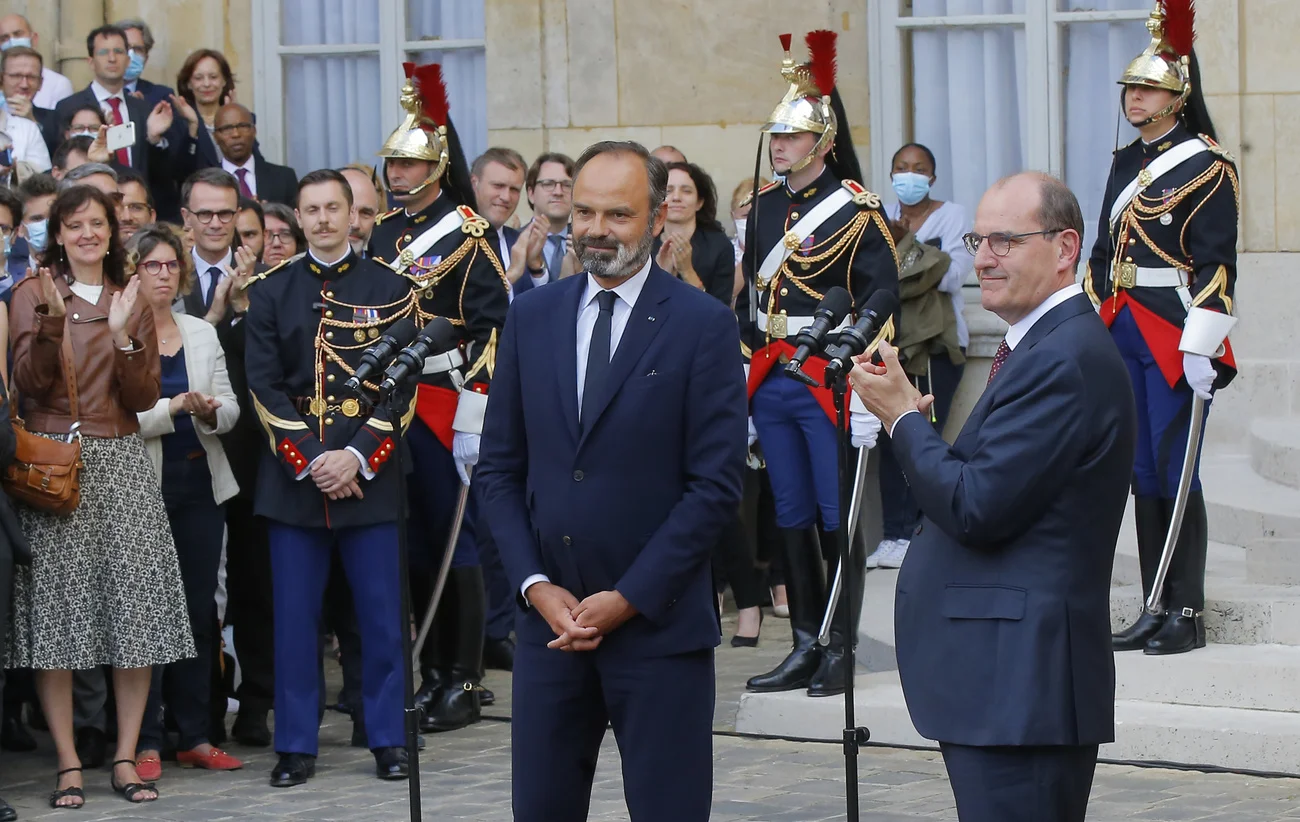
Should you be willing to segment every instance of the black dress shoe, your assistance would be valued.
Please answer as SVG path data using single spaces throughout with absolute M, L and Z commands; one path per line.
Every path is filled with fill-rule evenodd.
M 1112 650 L 1116 652 L 1143 649 L 1151 638 L 1158 632 L 1165 621 L 1165 614 L 1152 615 L 1144 609 L 1136 622 L 1123 631 L 1112 635 Z
M 6 802 L 0 798 L 0 822 L 13 822 L 18 819 L 17 812 Z
M 404 747 L 387 747 L 374 750 L 377 777 L 382 780 L 402 780 L 409 778 L 409 764 L 408 753 Z
M 279 788 L 296 786 L 305 783 L 314 776 L 316 757 L 304 754 L 293 753 L 281 755 L 279 760 L 271 772 L 270 785 Z
M 232 726 L 231 733 L 234 739 L 242 745 L 252 747 L 268 747 L 273 739 L 269 728 L 267 711 L 249 707 L 242 706 Z
M 848 658 L 843 649 L 833 646 L 823 651 L 821 664 L 809 684 L 807 695 L 811 697 L 825 697 L 841 695 L 846 691 L 849 672 Z
M 431 677 L 427 676 L 423 679 L 420 687 L 416 692 L 413 700 L 415 707 L 421 708 L 427 716 L 430 705 L 438 700 L 446 686 L 444 675 L 437 674 Z
M 489 639 L 485 642 L 483 654 L 484 668 L 508 671 L 513 671 L 515 647 L 515 642 L 507 637 L 503 639 Z
M 481 720 L 481 698 L 482 686 L 466 679 L 459 687 L 446 689 L 438 702 L 431 706 L 429 713 L 422 722 L 420 730 L 426 732 L 441 732 L 458 730 Z
M 1143 652 L 1148 655 L 1165 655 L 1178 654 L 1205 647 L 1206 637 L 1202 614 L 1190 608 L 1184 608 L 1179 611 L 1171 611 L 1163 625 L 1147 643 Z
M 106 759 L 107 738 L 105 732 L 93 727 L 85 727 L 76 731 L 75 738 L 75 745 L 77 754 L 84 769 L 96 769 L 102 767 Z
M 480 705 L 485 707 L 495 704 L 495 693 L 485 687 L 481 687 L 479 701 Z
M 791 652 L 773 671 L 750 678 L 746 684 L 746 690 L 757 693 L 777 692 L 807 688 L 820 665 L 823 653 L 822 649 L 817 645 L 813 633 L 794 628 L 795 644 Z
M 29 752 L 36 749 L 37 743 L 18 716 L 6 716 L 0 727 L 0 749 L 11 752 Z

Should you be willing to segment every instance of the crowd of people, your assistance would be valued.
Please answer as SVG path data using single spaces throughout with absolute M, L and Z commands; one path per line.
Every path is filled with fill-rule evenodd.
M 83 458 L 80 506 L 68 517 L 15 505 L 29 550 L 17 544 L 0 747 L 13 752 L 36 749 L 30 728 L 48 729 L 58 755 L 54 807 L 84 804 L 83 770 L 112 763 L 111 786 L 132 802 L 156 800 L 164 760 L 217 771 L 243 767 L 223 745 L 269 746 L 281 657 L 268 626 L 275 623 L 271 521 L 258 504 L 269 412 L 252 396 L 242 323 L 260 279 L 316 252 L 300 211 L 299 191 L 333 181 L 270 162 L 260 152 L 255 115 L 239 102 L 229 60 L 207 48 L 189 55 L 171 88 L 143 79 L 155 36 L 140 19 L 97 27 L 85 39 L 93 81 L 79 92 L 44 64 L 29 22 L 13 14 L 0 20 L 0 139 L 0 230 L 5 238 L 0 313 L 4 386 L 27 430 L 56 439 L 79 435 Z M 467 370 L 490 359 L 510 300 L 584 271 L 573 239 L 575 160 L 549 151 L 529 161 L 511 148 L 493 147 L 469 163 L 459 194 L 486 224 L 484 265 L 499 272 L 501 294 L 459 311 L 470 336 L 461 356 Z M 900 263 L 900 346 L 913 384 L 938 398 L 930 421 L 942 427 L 960 378 L 968 336 L 962 316 L 962 287 L 973 266 L 961 236 L 971 226 L 963 208 L 930 196 L 939 168 L 926 147 L 910 143 L 895 154 L 887 227 Z M 494 695 L 481 686 L 485 668 L 513 667 L 516 597 L 472 500 L 433 631 L 418 660 L 424 731 L 456 730 L 475 721 Z M 666 220 L 651 249 L 658 267 L 744 315 L 747 289 L 742 260 L 756 181 L 739 180 L 723 201 L 711 174 L 670 145 L 652 152 L 667 166 Z M 744 497 L 713 549 L 713 579 L 720 606 L 729 588 L 739 614 L 733 647 L 757 646 L 764 608 L 806 622 L 810 612 L 789 613 L 776 496 L 760 441 L 751 438 Z M 360 161 L 335 170 L 346 185 L 350 253 L 390 266 L 439 197 L 425 160 L 390 150 L 380 169 Z M 375 748 L 382 779 L 405 776 L 404 760 L 381 754 L 366 733 L 359 632 L 346 570 L 336 558 L 329 576 L 319 649 L 339 648 L 346 684 L 336 699 L 318 699 L 353 716 L 353 745 Z M 449 496 L 415 485 L 411 519 L 431 545 L 411 555 L 411 586 L 417 621 L 424 613 L 451 525 Z M 886 512 L 884 536 L 867 565 L 898 568 L 920 513 L 897 462 L 881 443 L 881 501 Z M 409 432 L 416 470 L 444 459 L 468 483 L 479 434 L 463 428 Z M 272 784 L 299 784 L 301 771 L 288 766 Z M 471 315 L 496 317 L 481 336 Z M 812 671 L 775 687 L 806 687 Z M 233 725 L 227 725 L 227 696 L 239 701 Z M 119 144 L 116 129 L 129 123 L 133 139 Z M 839 693 L 843 686 L 822 681 L 817 694 Z M 442 192 L 455 185 L 454 159 Z M 15 818 L 0 801 L 0 820 Z M 533 216 L 518 213 L 525 196 Z M 421 318 L 444 315 L 425 306 Z

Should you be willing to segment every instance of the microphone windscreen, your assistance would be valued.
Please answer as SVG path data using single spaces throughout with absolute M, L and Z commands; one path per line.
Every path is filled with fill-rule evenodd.
M 426 341 L 429 350 L 433 352 L 442 352 L 454 346 L 458 335 L 455 328 L 450 321 L 443 317 L 437 317 L 429 322 L 424 328 L 419 331 L 419 337 Z
M 408 317 L 403 317 L 389 326 L 384 333 L 395 340 L 397 348 L 403 348 L 410 344 L 415 337 L 417 332 L 417 328 L 414 322 Z
M 849 314 L 853 306 L 852 296 L 846 289 L 837 286 L 830 289 L 819 305 L 817 309 L 830 311 L 836 324 Z
M 886 319 L 897 311 L 900 305 L 897 295 L 888 290 L 880 289 L 873 293 L 868 299 L 864 307 L 864 314 L 869 311 L 878 315 L 882 324 Z

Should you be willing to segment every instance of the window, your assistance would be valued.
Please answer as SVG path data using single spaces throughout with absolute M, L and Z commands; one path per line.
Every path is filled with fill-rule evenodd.
M 259 114 L 259 139 L 266 157 L 293 166 L 300 174 L 323 167 L 338 167 L 354 161 L 377 163 L 376 152 L 404 115 L 398 100 L 404 77 L 401 62 L 441 62 L 448 89 L 451 115 L 469 162 L 487 147 L 484 0 L 405 0 L 377 3 L 372 0 L 269 0 L 255 5 L 254 36 L 254 63 L 257 76 L 255 107 Z
M 1153 6 L 1152 0 L 886 0 L 869 4 L 873 136 L 870 159 L 875 181 L 888 181 L 892 153 L 905 142 L 922 142 L 934 151 L 938 165 L 934 196 L 960 203 L 972 214 L 984 190 L 1001 176 L 1025 169 L 1041 169 L 1062 177 L 1079 198 L 1088 229 L 1082 256 L 1086 260 L 1095 234 L 1113 148 L 1135 139 L 1137 133 L 1120 116 L 1117 80 L 1124 67 L 1150 42 L 1144 24 Z

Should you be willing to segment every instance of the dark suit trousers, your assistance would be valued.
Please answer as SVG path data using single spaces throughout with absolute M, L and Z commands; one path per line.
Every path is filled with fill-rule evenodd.
M 233 629 L 235 650 L 240 667 L 241 682 L 237 692 L 242 709 L 246 707 L 253 712 L 270 711 L 274 698 L 274 649 L 272 580 L 267 520 L 253 514 L 253 500 L 242 495 L 228 501 L 226 523 L 228 531 L 227 558 L 228 620 Z
M 612 725 L 621 755 L 625 795 L 631 822 L 706 822 L 710 815 L 712 787 L 712 722 L 715 691 L 713 649 L 659 658 L 614 658 L 602 652 L 565 652 L 523 642 L 517 649 L 513 677 L 512 767 L 513 810 L 515 822 L 582 822 L 587 819 L 593 777 L 607 723 Z
M 941 749 L 956 802 L 959 822 L 1084 822 L 1099 746 L 977 747 L 941 743 Z

